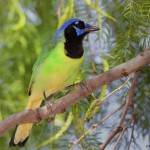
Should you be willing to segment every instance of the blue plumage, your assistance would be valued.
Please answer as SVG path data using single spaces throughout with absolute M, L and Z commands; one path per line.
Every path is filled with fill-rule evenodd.
M 66 28 L 67 27 L 74 22 L 79 21 L 81 20 L 77 18 L 73 18 L 69 20 L 64 23 L 56 32 L 56 34 L 58 34 L 65 30 Z
M 73 18 L 67 21 L 57 30 L 55 35 L 57 36 L 58 35 L 62 33 L 66 28 L 67 27 L 74 22 L 79 21 L 81 20 L 77 18 Z

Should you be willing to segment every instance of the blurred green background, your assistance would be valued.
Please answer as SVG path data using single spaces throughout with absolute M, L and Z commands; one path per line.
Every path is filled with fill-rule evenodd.
M 108 0 L 107 2 L 104 0 L 84 0 L 80 1 L 74 0 L 46 0 L 42 1 L 38 0 L 1 0 L 0 3 L 0 85 L 0 120 L 16 112 L 23 111 L 28 99 L 27 95 L 28 87 L 32 71 L 32 67 L 38 55 L 44 46 L 49 43 L 57 28 L 65 21 L 73 17 L 76 17 L 101 28 L 100 32 L 91 34 L 85 39 L 84 44 L 86 55 L 86 59 L 80 73 L 79 80 L 85 80 L 103 72 L 134 57 L 150 45 L 150 0 Z M 90 115 L 87 111 L 90 105 L 95 98 L 102 98 L 122 83 L 126 79 L 121 79 L 110 84 L 95 92 L 94 96 L 90 96 L 83 101 L 69 109 L 65 114 L 57 116 L 54 122 L 50 124 L 45 121 L 38 125 L 35 125 L 25 148 L 25 150 L 36 149 L 46 150 L 69 149 L 69 142 L 73 141 L 80 137 L 91 125 L 97 122 L 123 102 L 128 92 L 130 85 L 127 86 L 126 89 L 106 100 L 100 108 L 90 111 Z M 140 149 L 146 149 L 146 145 L 150 144 L 150 115 L 149 111 L 150 107 L 150 67 L 148 66 L 140 70 L 140 75 L 135 95 L 135 106 L 138 119 L 135 126 L 134 139 L 131 145 L 131 148 Z M 81 143 L 73 149 L 98 150 L 101 143 L 104 142 L 107 136 L 113 128 L 119 121 L 120 113 L 113 117 L 100 128 L 90 135 L 83 139 Z M 0 137 L 0 150 L 6 150 L 10 149 L 8 145 L 13 129 Z M 124 136 L 117 149 L 126 149 L 126 146 L 129 142 L 131 131 L 131 125 Z M 89 118 L 93 116 L 90 122 L 83 123 L 86 115 Z M 109 150 L 116 140 L 115 137 L 107 149 Z M 129 111 L 126 120 L 129 119 L 131 112 Z

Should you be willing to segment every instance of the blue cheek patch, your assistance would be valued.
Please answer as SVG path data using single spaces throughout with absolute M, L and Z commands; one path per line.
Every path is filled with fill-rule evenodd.
M 92 25 L 88 25 L 90 24 L 85 23 L 85 28 L 88 28 Z
M 82 35 L 85 31 L 83 30 L 85 29 L 79 29 L 74 26 L 73 27 L 75 28 L 77 35 L 78 36 Z

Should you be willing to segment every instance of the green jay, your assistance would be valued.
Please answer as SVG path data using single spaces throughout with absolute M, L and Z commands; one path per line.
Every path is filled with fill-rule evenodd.
M 31 80 L 29 86 L 29 93 L 28 91 L 29 100 L 26 106 L 26 110 L 30 109 L 34 109 L 40 107 L 41 104 L 45 97 L 48 97 L 54 93 L 55 93 L 62 90 L 66 87 L 73 84 L 74 83 L 84 59 L 84 51 L 82 43 L 85 36 L 90 32 L 99 30 L 99 28 L 94 26 L 92 26 L 79 19 L 75 18 L 74 18 L 65 22 L 56 32 L 54 36 L 50 42 L 48 47 L 41 52 L 34 66 L 32 71 L 33 71 L 31 78 Z M 25 124 L 21 124 L 17 126 L 15 131 L 12 137 L 9 145 L 14 146 L 18 145 L 21 147 L 23 147 L 27 141 L 33 125 L 33 123 L 27 123 Z

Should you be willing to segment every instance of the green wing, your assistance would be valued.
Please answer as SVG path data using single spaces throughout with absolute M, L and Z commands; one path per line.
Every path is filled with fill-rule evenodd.
M 55 38 L 55 37 L 51 40 L 52 41 L 48 43 L 50 44 L 46 44 L 41 52 L 38 57 L 34 65 L 32 70 L 32 74 L 31 79 L 29 84 L 28 93 L 29 97 L 31 94 L 32 86 L 34 83 L 35 77 L 37 73 L 38 69 L 40 66 L 50 54 L 53 49 L 54 49 L 57 44 L 57 43 L 61 42 L 61 39 L 59 38 Z
M 47 43 L 49 44 L 45 44 L 44 48 L 40 54 L 39 55 L 34 65 L 32 70 L 32 74 L 30 82 L 28 91 L 28 95 L 29 95 L 31 94 L 32 86 L 34 83 L 35 77 L 37 73 L 38 69 L 41 64 L 43 64 L 43 63 L 48 56 L 49 56 L 51 52 L 55 47 L 58 43 L 64 41 L 64 38 L 62 34 L 60 34 L 60 36 L 55 35 L 50 42 Z
M 44 61 L 47 57 L 49 55 L 50 51 L 42 51 L 39 55 L 34 65 L 32 70 L 32 74 L 29 85 L 28 93 L 29 97 L 31 94 L 32 86 L 34 83 L 35 77 L 37 73 L 39 67 Z

